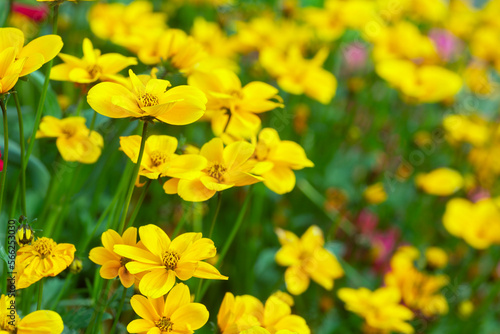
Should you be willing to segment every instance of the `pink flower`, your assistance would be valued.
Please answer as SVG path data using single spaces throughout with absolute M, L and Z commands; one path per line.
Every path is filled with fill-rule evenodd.
M 28 5 L 20 3 L 14 3 L 12 6 L 12 11 L 23 15 L 26 16 L 36 22 L 44 21 L 47 16 L 49 11 L 47 6 L 43 5 L 42 6 L 38 6 Z
M 354 42 L 346 46 L 343 50 L 343 55 L 345 62 L 346 60 L 347 67 L 349 71 L 354 71 L 362 69 L 365 65 L 368 57 L 367 51 L 364 45 L 358 42 Z
M 456 37 L 450 32 L 444 29 L 432 29 L 429 34 L 429 37 L 433 40 L 435 45 L 440 56 L 444 61 L 448 61 L 460 54 L 462 47 L 460 40 Z

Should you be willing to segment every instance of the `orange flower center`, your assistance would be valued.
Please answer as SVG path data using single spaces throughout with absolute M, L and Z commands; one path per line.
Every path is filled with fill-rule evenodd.
M 77 131 L 76 127 L 72 126 L 67 126 L 61 129 L 61 130 L 65 137 L 68 138 L 73 137 L 77 132 Z
M 223 164 L 218 163 L 214 163 L 213 165 L 208 168 L 208 175 L 216 179 L 220 182 L 223 180 L 224 173 L 227 171 L 227 168 L 222 165 Z
M 139 101 L 142 107 L 147 107 L 154 106 L 159 104 L 159 101 L 157 97 L 149 93 L 146 93 L 141 96 L 140 95 Z
M 162 258 L 162 261 L 165 267 L 170 270 L 175 270 L 179 261 L 180 257 L 176 252 L 166 251 Z
M 42 237 L 35 241 L 33 244 L 34 249 L 40 254 L 42 258 L 44 258 L 49 255 L 50 255 L 53 249 L 54 248 L 55 248 L 57 244 L 51 239 L 50 238 Z
M 161 165 L 167 161 L 168 157 L 168 156 L 165 152 L 159 151 L 153 151 L 150 155 L 153 165 L 153 167 L 157 167 Z
M 95 64 L 88 66 L 87 69 L 88 73 L 93 77 L 101 73 L 102 73 L 102 69 L 99 65 Z
M 172 331 L 173 324 L 170 320 L 170 318 L 162 317 L 160 320 L 156 321 L 155 322 L 156 327 L 158 327 L 161 331 L 170 332 Z

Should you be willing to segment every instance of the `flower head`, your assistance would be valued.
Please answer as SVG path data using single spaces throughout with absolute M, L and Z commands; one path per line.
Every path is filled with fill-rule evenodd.
M 443 196 L 451 195 L 461 189 L 464 185 L 464 180 L 460 173 L 452 169 L 448 168 L 438 168 L 426 174 L 421 174 L 417 175 L 415 181 L 418 187 L 425 191 L 426 193 L 434 195 Z
M 62 319 L 56 312 L 47 310 L 39 310 L 28 314 L 21 319 L 16 312 L 16 302 L 14 297 L 1 295 L 0 300 L 0 334 L 28 334 L 32 333 L 43 334 L 61 334 L 64 328 Z
M 192 277 L 211 279 L 227 279 L 227 277 L 220 274 L 216 268 L 207 263 L 201 261 L 216 256 L 216 249 L 212 240 L 202 237 L 201 233 L 185 233 L 171 241 L 167 234 L 157 226 L 151 224 L 139 228 L 139 235 L 146 249 L 115 243 L 114 252 L 120 256 L 130 259 L 125 268 L 132 274 L 147 272 L 142 278 L 139 284 L 139 289 L 143 295 L 153 298 L 157 298 L 166 294 L 174 285 L 177 277 L 182 280 L 186 280 Z
M 150 120 L 157 120 L 166 123 L 176 125 L 183 125 L 192 123 L 199 119 L 205 112 L 207 99 L 203 93 L 198 88 L 187 86 L 179 86 L 168 89 L 171 85 L 169 81 L 152 78 L 143 81 L 129 69 L 129 74 L 132 84 L 132 90 L 117 83 L 107 82 L 100 83 L 89 90 L 87 98 L 89 105 L 97 112 L 105 116 L 113 118 L 125 118 L 129 117 Z
M 123 82 L 125 79 L 117 73 L 129 66 L 138 64 L 136 58 L 132 57 L 126 57 L 117 53 L 112 53 L 101 55 L 101 51 L 93 48 L 92 42 L 86 37 L 83 42 L 83 58 L 81 59 L 60 52 L 59 56 L 64 62 L 64 64 L 57 65 L 52 68 L 50 78 L 53 80 L 66 81 L 70 81 L 84 84 L 94 82 L 98 80 L 103 81 Z
M 342 268 L 334 255 L 327 251 L 324 247 L 324 242 L 323 233 L 318 226 L 313 225 L 304 233 L 300 239 L 292 232 L 279 229 L 276 232 L 282 247 L 276 254 L 276 261 L 279 265 L 288 267 L 285 273 L 285 280 L 288 291 L 295 295 L 302 294 L 308 287 L 311 279 L 330 291 L 333 287 L 334 279 L 341 277 L 344 273 Z
M 209 313 L 205 306 L 199 303 L 191 303 L 189 289 L 185 284 L 179 283 L 171 289 L 165 299 L 162 295 L 158 298 L 145 297 L 141 295 L 134 295 L 131 300 L 131 305 L 134 310 L 141 318 L 130 322 L 127 327 L 127 331 L 131 333 L 172 333 L 177 334 L 192 333 L 203 326 L 208 321 Z
M 85 125 L 86 119 L 83 117 L 70 117 L 62 119 L 58 119 L 52 116 L 44 116 L 36 135 L 36 138 L 53 137 L 57 137 L 56 144 L 58 149 L 62 157 L 65 161 L 77 161 L 83 163 L 90 164 L 95 163 L 100 156 L 103 145 L 103 138 L 98 132 L 89 130 Z
M 33 242 L 29 245 L 22 247 L 17 251 L 16 264 L 22 271 L 18 276 L 19 282 L 15 286 L 20 289 L 24 288 L 44 277 L 52 276 L 56 276 L 68 267 L 72 262 L 74 258 L 74 254 L 76 250 L 74 245 L 64 243 L 58 244 L 53 240 L 46 237 L 42 237 Z
M 128 288 L 134 284 L 136 277 L 127 270 L 125 266 L 130 260 L 115 253 L 114 248 L 115 245 L 127 245 L 137 247 L 137 228 L 133 227 L 129 227 L 121 236 L 115 231 L 110 229 L 103 233 L 101 237 L 102 243 L 104 247 L 96 247 L 91 250 L 88 258 L 95 263 L 101 265 L 100 276 L 106 279 L 113 279 L 118 276 L 123 286 Z

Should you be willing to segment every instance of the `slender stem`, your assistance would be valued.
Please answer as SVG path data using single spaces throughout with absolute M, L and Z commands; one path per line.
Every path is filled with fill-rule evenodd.
M 218 191 L 218 196 L 216 210 L 213 217 L 208 238 L 212 238 L 214 228 L 217 217 L 219 213 L 222 201 L 221 199 L 222 197 L 222 192 Z
M 217 268 L 221 264 L 231 245 L 238 231 L 241 226 L 243 221 L 250 201 L 252 188 L 250 187 L 236 221 L 224 245 L 223 246 L 216 264 Z M 199 285 L 198 290 L 195 296 L 196 301 L 201 301 L 209 286 L 212 280 L 207 280 L 201 288 L 201 284 L 202 286 L 201 279 Z
M 81 91 L 80 92 L 80 96 L 79 94 L 78 102 L 77 106 L 75 110 L 75 116 L 80 116 L 80 114 L 84 104 L 84 94 L 83 90 Z
M 3 117 L 4 137 L 4 150 L 2 153 L 3 166 L 3 170 L 1 173 L 0 198 L 0 213 L 2 208 L 4 190 L 6 181 L 7 168 L 8 162 L 8 127 L 7 112 L 5 104 L 3 99 L 0 99 L 0 106 L 2 110 Z
M 125 207 L 122 213 L 121 220 L 119 224 L 119 230 L 121 235 L 124 231 L 125 223 L 130 203 L 133 192 L 141 164 L 142 159 L 144 151 L 147 134 L 147 130 L 148 122 L 142 122 L 142 134 L 140 148 L 138 158 L 132 174 L 132 178 L 131 178 L 128 191 L 125 200 Z
M 21 161 L 21 166 L 24 166 L 25 153 L 24 132 L 23 119 L 19 99 L 17 92 L 13 94 L 18 116 L 20 139 Z M 21 168 L 20 174 L 21 182 L 21 210 L 23 215 L 27 218 L 26 199 L 26 177 L 24 168 Z
M 125 227 L 125 231 L 128 227 L 133 226 L 133 225 L 138 214 L 146 194 L 151 184 L 152 181 L 153 180 L 149 179 L 144 187 L 139 199 L 134 207 L 134 209 L 130 218 Z
M 53 59 L 48 62 L 46 70 L 44 82 L 40 96 L 36 114 L 32 133 L 24 161 L 24 165 L 22 167 L 23 173 L 26 169 L 28 161 L 33 149 L 35 141 L 35 135 L 39 127 L 45 103 L 45 101 L 49 84 L 50 78 L 51 68 L 52 70 Z M 59 4 L 56 4 L 53 8 L 53 13 L 52 30 L 53 34 L 57 34 L 57 24 L 59 12 Z
M 98 113 L 94 111 L 93 115 L 89 129 L 89 136 L 91 135 L 93 128 L 94 130 L 94 128 L 97 114 Z
M 112 325 L 111 329 L 109 333 L 113 334 L 119 321 L 120 316 L 123 308 L 124 302 L 126 298 L 127 292 L 128 289 L 124 287 L 124 288 L 120 301 L 119 306 L 116 313 L 115 318 Z
M 37 310 L 39 310 L 41 309 L 43 293 L 43 283 L 44 281 L 42 277 L 39 282 L 38 298 L 37 305 Z

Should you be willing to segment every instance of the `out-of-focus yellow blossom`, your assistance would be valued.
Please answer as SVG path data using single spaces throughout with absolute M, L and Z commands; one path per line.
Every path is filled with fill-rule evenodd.
M 392 86 L 401 91 L 403 94 L 419 103 L 432 103 L 442 101 L 452 97 L 460 91 L 462 84 L 462 80 L 460 76 L 453 72 L 443 67 L 431 65 L 416 66 L 413 62 L 406 60 L 387 60 L 376 64 L 376 73 L 385 80 Z
M 298 47 L 292 47 L 284 53 L 274 48 L 268 48 L 262 51 L 259 58 L 262 65 L 277 81 L 279 86 L 284 90 L 290 93 L 298 95 L 305 94 L 323 104 L 328 104 L 335 95 L 337 85 L 337 81 L 334 75 L 330 72 L 322 68 L 322 66 L 328 55 L 328 49 L 320 49 L 313 59 L 304 59 Z
M 299 295 L 306 291 L 309 286 L 310 278 L 328 290 L 332 290 L 334 283 L 334 279 L 344 276 L 344 272 L 335 256 L 324 248 L 324 239 L 322 230 L 318 226 L 313 225 L 304 233 L 300 239 L 296 235 L 291 232 L 280 229 L 276 230 L 278 237 L 282 247 L 276 254 L 276 261 L 279 265 L 288 267 L 285 273 L 285 281 L 288 291 L 292 294 Z
M 200 151 L 200 155 L 206 158 L 208 162 L 206 168 L 202 170 L 201 176 L 193 180 L 181 179 L 172 179 L 166 182 L 163 188 L 167 194 L 173 194 L 178 193 L 180 197 L 187 201 L 197 202 L 207 200 L 215 195 L 216 191 L 221 191 L 236 186 L 243 186 L 253 184 L 262 181 L 262 178 L 251 173 L 257 162 L 250 160 L 253 154 L 255 149 L 254 145 L 243 141 L 233 142 L 224 148 L 223 141 L 219 138 L 215 138 L 203 145 Z
M 21 289 L 25 288 L 44 277 L 52 276 L 56 276 L 68 267 L 72 262 L 74 258 L 74 254 L 76 250 L 74 245 L 63 243 L 58 244 L 50 238 L 43 237 L 38 239 L 31 244 L 20 248 L 17 252 L 16 265 L 22 268 L 22 273 L 15 277 L 19 280 L 16 284 L 17 289 Z
M 499 201 L 491 198 L 486 198 L 474 203 L 462 198 L 453 198 L 447 203 L 445 212 L 443 216 L 443 224 L 450 234 L 463 239 L 470 245 L 477 249 L 485 249 L 494 244 L 500 244 L 500 216 Z
M 189 76 L 188 81 L 189 85 L 198 88 L 205 93 L 208 99 L 207 106 L 207 116 L 211 119 L 213 132 L 217 137 L 224 133 L 236 138 L 249 138 L 256 135 L 261 126 L 261 121 L 257 114 L 272 110 L 278 107 L 283 107 L 283 104 L 272 100 L 282 101 L 278 94 L 278 89 L 264 82 L 256 81 L 251 82 L 242 87 L 241 82 L 237 75 L 231 71 L 223 69 L 219 69 L 209 73 L 199 72 Z
M 92 262 L 102 266 L 100 272 L 101 277 L 105 279 L 113 279 L 118 276 L 122 284 L 125 288 L 129 288 L 134 284 L 136 277 L 127 270 L 125 266 L 130 260 L 130 259 L 120 256 L 114 252 L 114 245 L 128 245 L 138 247 L 137 238 L 137 228 L 133 227 L 129 227 L 121 236 L 115 231 L 110 229 L 102 234 L 101 239 L 103 247 L 95 247 L 90 251 L 89 258 Z
M 384 186 L 382 182 L 378 182 L 374 184 L 369 186 L 365 189 L 363 193 L 363 197 L 371 204 L 379 204 L 385 202 L 387 199 L 387 194 L 384 188 Z
M 379 34 L 377 34 L 371 39 L 374 44 L 373 55 L 375 61 L 379 62 L 387 60 L 400 59 L 413 60 L 422 63 L 435 62 L 438 58 L 437 50 L 432 40 L 427 36 L 421 34 L 417 26 L 405 21 L 403 21 L 391 27 L 383 28 Z
M 463 318 L 468 318 L 474 311 L 474 304 L 469 300 L 463 300 L 458 306 L 458 311 L 459 315 Z
M 123 46 L 136 53 L 147 41 L 153 40 L 163 32 L 166 28 L 166 17 L 164 13 L 153 13 L 153 3 L 146 1 L 142 1 L 134 1 L 127 5 L 120 3 L 114 3 L 108 4 L 102 3 L 98 3 L 91 8 L 89 14 L 90 27 L 93 33 L 98 37 L 102 39 L 109 39 L 114 43 Z
M 420 188 L 425 192 L 432 195 L 443 196 L 447 196 L 452 194 L 456 192 L 461 189 L 464 185 L 464 180 L 461 174 L 454 170 L 449 168 L 439 168 L 425 174 L 418 174 L 415 179 L 416 186 Z
M 164 135 L 152 135 L 147 138 L 146 141 L 139 174 L 151 179 L 157 179 L 158 177 L 165 176 L 192 179 L 200 176 L 200 171 L 206 167 L 207 163 L 206 159 L 200 155 L 190 154 L 179 155 L 175 154 L 178 144 L 177 138 Z M 134 136 L 120 137 L 120 147 L 129 158 L 135 163 L 137 163 L 141 141 L 141 137 L 135 134 Z
M 254 51 L 261 51 L 265 49 L 270 48 L 283 52 L 287 50 L 293 45 L 298 45 L 301 47 L 308 44 L 312 37 L 312 30 L 307 27 L 298 25 L 294 20 L 281 20 L 276 18 L 271 15 L 267 15 L 263 14 L 253 19 L 249 22 L 237 22 L 236 29 L 237 33 L 235 37 L 236 39 L 237 48 L 240 52 L 247 53 Z
M 209 312 L 203 304 L 197 303 L 191 303 L 189 287 L 184 284 L 180 283 L 171 289 L 166 298 L 163 295 L 158 298 L 145 297 L 141 295 L 134 295 L 130 302 L 132 307 L 135 312 L 141 319 L 134 320 L 128 324 L 127 329 L 129 333 L 178 333 L 192 333 L 205 325 L 209 317 Z
M 177 277 L 182 280 L 186 280 L 192 277 L 228 280 L 226 276 L 221 275 L 215 267 L 203 261 L 216 255 L 216 249 L 212 240 L 202 237 L 201 233 L 183 233 L 171 241 L 167 234 L 157 226 L 150 224 L 139 228 L 140 238 L 146 249 L 124 244 L 114 244 L 114 252 L 120 256 L 130 260 L 126 265 L 126 269 L 132 274 L 148 272 L 141 278 L 139 285 L 140 292 L 149 298 L 157 298 L 162 296 L 172 289 Z
M 126 57 L 117 53 L 112 53 L 101 55 L 101 51 L 93 48 L 92 42 L 86 37 L 83 42 L 83 58 L 81 59 L 75 57 L 67 54 L 60 53 L 59 56 L 64 62 L 64 64 L 57 65 L 52 68 L 50 76 L 51 80 L 70 81 L 84 84 L 94 82 L 98 80 L 103 81 L 112 81 L 121 83 L 126 79 L 117 73 L 129 66 L 138 64 L 136 58 L 132 57 Z
M 191 29 L 191 36 L 202 45 L 204 49 L 210 56 L 228 59 L 233 59 L 236 55 L 236 42 L 235 38 L 231 38 L 221 29 L 220 25 L 215 22 L 206 21 L 203 17 L 197 17 L 195 20 Z
M 449 13 L 447 18 L 444 23 L 446 29 L 450 31 L 455 35 L 460 38 L 467 40 L 474 31 L 473 29 L 476 25 L 478 21 L 478 14 L 476 9 L 470 5 L 468 1 L 458 0 L 451 0 L 449 7 Z
M 296 179 L 293 170 L 299 170 L 308 167 L 314 167 L 314 163 L 307 158 L 304 149 L 298 144 L 294 142 L 285 140 L 280 140 L 278 132 L 274 129 L 270 128 L 265 128 L 259 133 L 256 145 L 254 157 L 258 162 L 253 172 L 263 177 L 265 185 L 273 191 L 279 194 L 283 194 L 292 191 L 295 185 Z
M 59 53 L 63 45 L 61 37 L 56 35 L 47 35 L 39 37 L 24 45 L 25 38 L 23 32 L 16 28 L 9 28 L 0 28 L 0 95 L 6 93 L 13 88 L 19 78 L 33 72 L 52 59 Z
M 316 8 L 310 7 L 303 10 L 304 18 L 308 24 L 314 27 L 319 38 L 323 40 L 330 41 L 337 39 L 343 34 L 346 28 L 360 29 L 367 23 L 375 17 L 375 9 L 376 3 L 372 1 L 360 0 L 349 1 L 330 0 L 325 1 L 324 8 Z
M 430 247 L 426 249 L 425 254 L 426 259 L 428 264 L 429 265 L 434 268 L 439 268 L 437 269 L 443 268 L 447 265 L 448 261 L 448 256 L 446 252 L 442 249 L 438 247 Z
M 386 286 L 397 288 L 405 305 L 416 312 L 421 312 L 426 316 L 432 316 L 442 314 L 448 313 L 448 305 L 446 299 L 439 291 L 442 287 L 448 284 L 449 280 L 447 276 L 443 275 L 429 275 L 419 271 L 414 267 L 414 262 L 420 256 L 420 252 L 414 247 L 402 247 L 395 253 L 391 259 L 391 271 L 385 275 L 384 280 Z
M 461 142 L 466 142 L 478 147 L 483 146 L 490 138 L 491 131 L 487 121 L 482 118 L 478 115 L 474 115 L 468 116 L 456 114 L 446 116 L 443 120 L 443 126 L 446 131 L 446 139 L 452 143 Z
M 0 334 L 29 334 L 33 333 L 42 334 L 61 334 L 64 329 L 64 325 L 62 319 L 58 313 L 48 310 L 38 310 L 28 314 L 21 319 L 18 315 L 16 309 L 16 301 L 14 296 L 7 296 L 2 294 L 0 298 Z
M 196 41 L 193 37 L 187 35 L 184 31 L 177 29 L 167 29 L 153 42 L 142 45 L 142 46 L 138 52 L 138 56 L 141 61 L 146 64 L 151 65 L 159 64 L 163 61 L 169 61 L 172 66 L 183 72 L 188 72 L 194 68 L 200 62 L 207 57 L 207 55 L 201 44 Z
M 500 28 L 488 27 L 489 26 L 484 26 L 476 30 L 470 41 L 470 51 L 473 56 L 493 65 L 499 73 L 500 71 Z
M 254 327 L 241 331 L 240 334 L 273 334 L 271 333 L 278 334 L 293 334 L 297 333 L 296 331 L 292 331 L 284 329 L 276 331 L 271 332 L 263 327 L 257 326 L 255 327 Z
M 235 296 L 231 293 L 227 292 L 222 302 L 217 318 L 217 322 L 220 329 L 223 334 L 236 333 L 267 333 L 266 330 L 271 333 L 280 334 L 286 334 L 290 332 L 300 334 L 309 334 L 310 330 L 303 318 L 297 315 L 291 314 L 291 308 L 287 303 L 278 297 L 273 295 L 269 297 L 264 306 L 259 300 L 254 297 L 249 295 Z
M 384 333 L 389 333 L 393 331 L 408 334 L 414 333 L 413 327 L 405 321 L 413 319 L 413 312 L 406 307 L 400 304 L 401 295 L 397 288 L 389 287 L 384 287 L 373 291 L 363 288 L 355 289 L 347 288 L 343 288 L 338 291 L 338 296 L 345 304 L 346 309 L 359 315 L 365 319 L 367 325 Z
M 470 90 L 474 93 L 483 96 L 487 97 L 494 93 L 494 89 L 493 82 L 488 73 L 488 68 L 484 65 L 477 63 L 473 63 L 466 68 L 463 74 L 465 83 Z
M 271 295 L 277 297 L 283 301 L 292 308 L 294 305 L 294 301 L 293 296 L 292 296 L 289 294 L 280 290 L 279 290 L 275 292 Z
M 129 69 L 130 78 L 132 82 L 133 89 L 127 88 L 117 83 L 107 82 L 100 83 L 90 89 L 88 93 L 87 100 L 90 106 L 97 112 L 105 116 L 113 118 L 125 118 L 129 117 L 143 119 L 148 121 L 153 120 L 157 120 L 168 124 L 179 125 L 184 125 L 192 123 L 199 119 L 205 112 L 207 100 L 203 92 L 196 88 L 185 85 L 178 86 L 168 89 L 171 85 L 169 81 L 142 76 L 138 77 Z
M 479 18 L 482 24 L 500 30 L 500 22 L 497 20 L 500 15 L 500 2 L 497 0 L 491 0 L 487 1 L 478 14 L 479 14 Z
M 411 0 L 409 3 L 408 12 L 409 16 L 416 21 L 434 23 L 434 24 L 443 22 L 446 18 L 448 13 L 448 1 L 438 0 Z
M 89 130 L 85 125 L 86 119 L 83 117 L 70 117 L 62 119 L 58 119 L 52 116 L 44 116 L 39 129 L 36 134 L 36 138 L 42 138 L 53 137 L 57 138 L 56 145 L 62 157 L 66 161 L 76 161 L 87 164 L 91 164 L 96 162 L 100 156 L 103 145 L 103 138 L 98 132 Z

